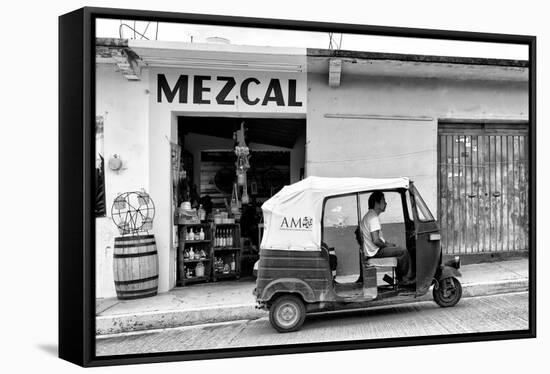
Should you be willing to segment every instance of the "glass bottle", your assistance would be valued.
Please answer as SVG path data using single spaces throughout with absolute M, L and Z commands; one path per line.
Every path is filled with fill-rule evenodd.
M 193 247 L 190 247 L 189 254 L 189 259 L 193 260 L 194 258 L 194 254 Z
M 190 229 L 189 240 L 191 241 L 195 240 L 195 235 L 193 229 L 193 228 Z
M 201 228 L 199 235 L 199 240 L 204 240 L 205 238 L 205 234 L 202 227 Z
M 205 211 L 203 208 L 202 204 L 200 204 L 198 209 L 198 213 L 199 219 L 201 222 L 205 221 L 206 212 Z
M 230 268 L 232 272 L 234 272 L 236 268 L 235 255 L 236 254 L 232 254 L 232 259 L 230 264 Z

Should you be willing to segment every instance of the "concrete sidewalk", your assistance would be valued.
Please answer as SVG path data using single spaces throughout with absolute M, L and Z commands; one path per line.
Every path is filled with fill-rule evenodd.
M 96 334 L 100 335 L 210 323 L 266 317 L 268 312 L 255 308 L 255 299 L 252 293 L 255 286 L 254 280 L 250 278 L 231 281 L 198 284 L 180 288 L 152 297 L 137 300 L 123 301 L 113 298 L 96 300 Z M 463 297 L 469 297 L 528 290 L 528 259 L 516 259 L 512 260 L 477 264 L 463 265 L 460 270 L 462 274 Z M 432 296 L 430 292 L 424 296 L 410 301 L 432 300 Z M 393 303 L 388 298 L 388 304 Z

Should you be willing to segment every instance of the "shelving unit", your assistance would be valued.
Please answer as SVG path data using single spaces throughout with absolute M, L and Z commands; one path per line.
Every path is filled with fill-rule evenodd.
M 217 224 L 212 226 L 212 248 L 214 261 L 212 263 L 212 280 L 215 282 L 220 279 L 233 278 L 239 279 L 241 275 L 241 259 L 242 253 L 240 229 L 240 225 L 236 223 L 232 224 Z M 221 235 L 230 239 L 231 245 L 224 245 L 222 246 L 216 245 L 216 238 Z M 231 263 L 234 262 L 234 269 L 231 269 Z M 215 261 L 221 258 L 221 261 Z M 230 268 L 228 270 L 226 265 Z
M 178 225 L 178 232 L 179 242 L 177 254 L 177 262 L 178 266 L 177 273 L 177 286 L 184 286 L 187 284 L 210 281 L 213 267 L 212 266 L 212 232 L 210 223 L 201 223 L 199 224 L 182 224 Z M 186 240 L 186 234 L 191 229 L 197 234 L 201 231 L 201 227 L 205 235 L 205 240 Z M 192 247 L 194 252 L 205 251 L 205 258 L 197 258 L 189 259 L 184 256 L 186 250 L 190 250 Z M 196 277 L 196 267 L 201 261 L 204 266 L 204 276 Z

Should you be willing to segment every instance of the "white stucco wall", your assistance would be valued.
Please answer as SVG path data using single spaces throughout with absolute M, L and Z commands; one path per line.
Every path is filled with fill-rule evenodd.
M 347 75 L 343 72 L 340 87 L 329 87 L 327 74 L 308 74 L 307 151 L 307 175 L 380 177 L 407 176 L 414 180 L 433 213 L 437 215 L 437 119 L 446 118 L 482 120 L 496 119 L 526 118 L 528 111 L 528 83 L 487 80 L 459 80 L 415 78 L 381 77 L 362 75 Z
M 116 295 L 113 276 L 112 259 L 114 237 L 119 235 L 117 228 L 111 220 L 110 215 L 112 203 L 118 193 L 139 190 L 143 188 L 149 192 L 148 161 L 149 157 L 148 140 L 149 114 L 148 95 L 146 91 L 149 87 L 148 76 L 144 76 L 141 81 L 129 81 L 119 72 L 115 71 L 114 65 L 106 64 L 98 64 L 96 68 L 96 114 L 104 117 L 105 189 L 107 217 L 96 218 L 96 297 L 111 297 Z M 118 154 L 121 158 L 123 165 L 120 171 L 113 171 L 108 168 L 108 160 L 114 154 Z

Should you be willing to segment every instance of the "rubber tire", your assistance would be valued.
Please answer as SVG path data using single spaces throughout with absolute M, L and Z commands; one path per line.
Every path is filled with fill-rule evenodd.
M 284 295 L 277 298 L 272 304 L 269 309 L 269 319 L 272 326 L 280 333 L 291 332 L 299 330 L 304 322 L 306 315 L 306 309 L 303 301 L 298 296 L 292 295 Z M 294 318 L 295 322 L 289 325 L 284 324 L 280 319 L 280 314 L 283 307 L 289 308 L 286 310 L 290 312 L 294 311 L 298 315 Z
M 460 299 L 462 295 L 462 287 L 459 281 L 454 277 L 450 278 L 453 283 L 455 288 L 454 292 L 450 296 L 446 297 L 443 295 L 443 291 L 441 287 L 433 288 L 433 296 L 434 300 L 439 306 L 444 307 L 451 307 L 457 304 Z

